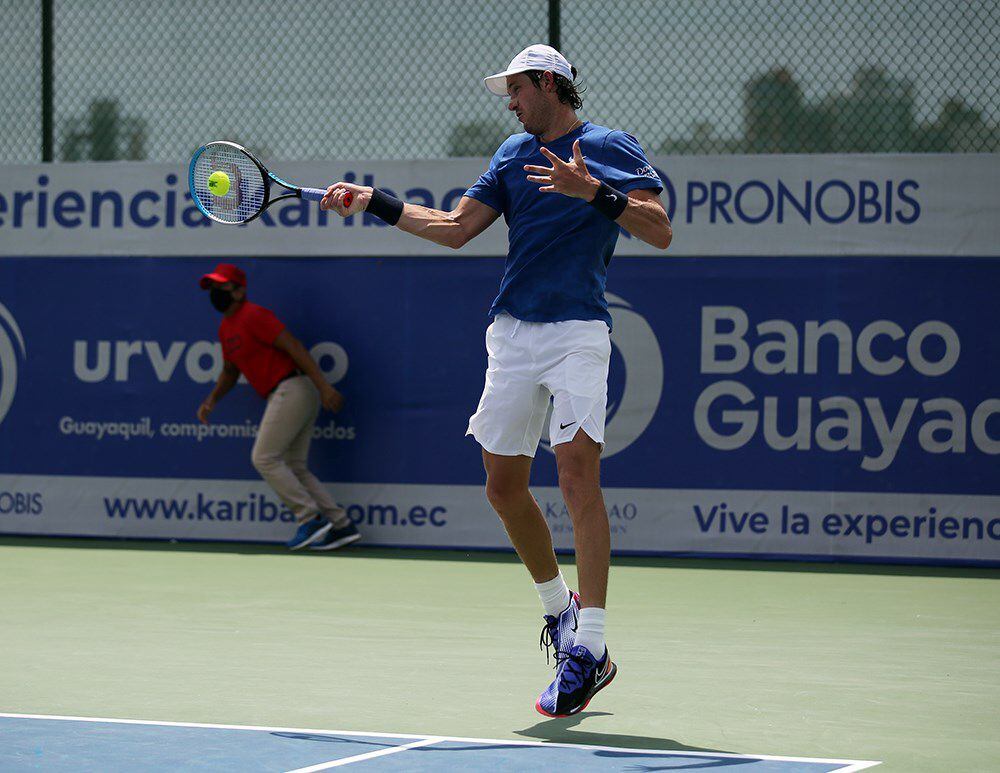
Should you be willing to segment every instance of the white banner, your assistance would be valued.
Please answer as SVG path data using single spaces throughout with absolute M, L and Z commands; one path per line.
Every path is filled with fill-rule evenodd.
M 920 562 L 953 561 L 1000 564 L 1000 497 L 951 495 L 606 488 L 613 550 L 619 553 L 730 555 L 908 560 Z M 0 475 L 0 533 L 200 540 L 282 542 L 295 531 L 291 517 L 264 483 L 251 481 Z M 332 484 L 330 488 L 362 531 L 366 544 L 463 548 L 509 548 L 509 543 L 480 486 L 372 484 Z M 557 487 L 533 488 L 558 550 L 573 547 L 571 520 Z
M 653 160 L 666 186 L 662 198 L 674 221 L 675 241 L 667 254 L 624 235 L 618 242 L 617 255 L 724 256 L 821 255 L 1000 256 L 1000 154 L 850 155 L 657 157 Z M 316 203 L 302 202 L 277 206 L 253 223 L 238 229 L 209 222 L 191 203 L 185 166 L 134 162 L 0 166 L 0 256 L 186 255 L 251 256 L 389 256 L 440 255 L 443 248 L 388 227 L 367 214 L 347 219 L 319 211 Z M 408 201 L 447 210 L 452 208 L 487 165 L 486 158 L 413 161 L 333 161 L 274 163 L 272 169 L 296 183 L 318 187 L 340 179 L 387 188 Z M 506 254 L 506 228 L 501 220 L 453 255 L 496 256 Z

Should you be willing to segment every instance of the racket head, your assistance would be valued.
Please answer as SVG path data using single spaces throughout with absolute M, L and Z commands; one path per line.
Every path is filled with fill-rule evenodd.
M 204 215 L 217 222 L 233 225 L 249 222 L 258 216 L 268 203 L 270 184 L 267 171 L 259 161 L 243 146 L 227 141 L 215 141 L 200 147 L 192 157 L 189 167 L 189 187 L 193 201 Z M 223 187 L 228 178 L 228 190 L 219 196 L 220 179 Z M 226 178 L 211 178 L 217 172 L 223 172 Z

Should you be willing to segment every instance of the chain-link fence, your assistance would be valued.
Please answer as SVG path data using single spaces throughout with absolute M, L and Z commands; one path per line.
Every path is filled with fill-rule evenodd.
M 180 160 L 208 139 L 239 140 L 272 159 L 354 158 L 413 158 L 488 154 L 520 125 L 482 85 L 481 77 L 503 69 L 515 53 L 532 42 L 554 42 L 578 68 L 585 88 L 581 117 L 633 132 L 651 153 L 979 152 L 1000 150 L 1000 4 L 995 0 L 560 0 L 383 0 L 371 3 L 240 0 L 141 2 L 130 0 L 0 0 L 0 23 L 5 31 L 5 76 L 0 83 L 0 163 L 41 161 L 49 125 L 53 160 L 122 159 Z M 43 82 L 51 71 L 51 111 L 46 111 Z M 50 42 L 50 69 L 43 63 Z

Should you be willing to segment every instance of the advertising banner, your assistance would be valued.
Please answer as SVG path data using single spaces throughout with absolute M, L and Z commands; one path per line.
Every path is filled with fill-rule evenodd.
M 664 185 L 662 198 L 676 229 L 671 256 L 874 255 L 938 256 L 959 255 L 1000 256 L 1000 222 L 996 181 L 1000 176 L 1000 154 L 853 155 L 657 157 L 651 159 Z M 442 255 L 441 247 L 399 232 L 366 213 L 345 219 L 302 201 L 276 205 L 256 222 L 238 229 L 209 222 L 191 202 L 186 166 L 121 162 L 4 167 L 0 176 L 0 256 L 145 255 L 317 256 Z M 363 160 L 271 163 L 277 174 L 301 185 L 320 187 L 339 180 L 382 187 L 413 203 L 450 211 L 486 167 L 488 158 L 463 158 L 404 162 Z M 505 255 L 506 228 L 502 219 L 451 257 Z M 626 235 L 618 243 L 617 255 L 657 255 L 656 249 Z
M 608 297 L 614 322 L 607 441 L 602 467 L 615 551 L 711 555 L 770 555 L 936 562 L 1000 563 L 1000 341 L 995 333 L 1000 261 L 986 257 L 665 257 L 620 257 L 611 262 Z M 290 517 L 250 464 L 250 450 L 264 404 L 246 384 L 233 389 L 204 426 L 194 416 L 221 369 L 217 315 L 196 282 L 225 252 L 204 257 L 165 258 L 11 257 L 0 259 L 0 532 L 277 541 L 290 536 Z M 486 311 L 497 290 L 504 259 L 393 256 L 291 260 L 286 257 L 244 258 L 251 300 L 272 309 L 313 352 L 326 376 L 348 399 L 341 414 L 322 413 L 315 427 L 311 464 L 373 544 L 506 548 L 507 540 L 485 500 L 480 447 L 463 433 L 484 385 Z M 560 547 L 571 546 L 571 524 L 558 493 L 554 459 L 544 439 L 533 468 L 534 490 Z

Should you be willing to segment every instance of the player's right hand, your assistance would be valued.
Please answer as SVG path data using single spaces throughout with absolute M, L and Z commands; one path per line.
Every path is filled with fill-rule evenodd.
M 338 182 L 328 187 L 327 192 L 320 203 L 320 209 L 325 210 L 333 210 L 345 217 L 363 212 L 370 201 L 373 189 L 369 186 L 361 186 L 344 182 Z M 344 196 L 349 192 L 353 194 L 353 199 L 349 207 L 344 206 Z
M 206 400 L 198 407 L 197 416 L 200 422 L 204 424 L 209 424 L 209 416 L 215 406 L 214 401 Z

